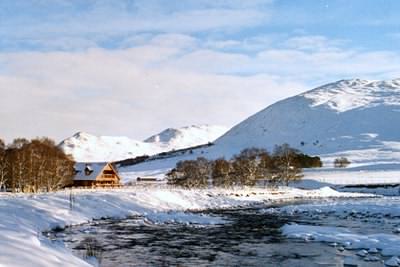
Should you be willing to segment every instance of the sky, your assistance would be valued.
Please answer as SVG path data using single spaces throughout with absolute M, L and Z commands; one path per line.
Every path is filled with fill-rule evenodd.
M 166 128 L 197 124 L 206 124 L 232 126 L 276 101 L 333 81 L 352 78 L 373 79 L 392 79 L 400 77 L 400 1 L 392 0 L 214 0 L 1 0 L 0 5 L 0 137 L 9 142 L 18 137 L 48 136 L 59 141 L 81 130 L 97 135 L 120 135 L 141 140 Z

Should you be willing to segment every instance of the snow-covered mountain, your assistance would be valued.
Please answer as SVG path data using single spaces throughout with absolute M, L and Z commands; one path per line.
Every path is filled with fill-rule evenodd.
M 394 148 L 400 148 L 400 79 L 385 81 L 371 81 L 354 79 L 352 80 L 343 80 L 325 85 L 299 95 L 278 102 L 255 114 L 233 128 L 215 142 L 219 150 L 232 150 L 237 151 L 243 148 L 252 147 L 265 147 L 271 149 L 277 144 L 287 143 L 306 152 L 319 155 L 323 154 L 336 153 L 341 151 L 362 150 L 382 148 L 382 153 L 387 152 L 388 157 L 392 156 Z
M 121 136 L 97 136 L 83 132 L 79 132 L 74 135 L 66 139 L 60 143 L 60 146 L 66 154 L 72 155 L 75 161 L 82 162 L 95 162 L 119 160 L 144 155 L 150 155 L 161 152 L 159 147 L 150 143 L 146 143 Z
M 194 125 L 190 126 L 184 127 L 178 129 L 170 128 L 167 129 L 158 134 L 151 136 L 143 142 L 149 143 L 156 144 L 161 147 L 169 150 L 174 149 L 178 149 L 206 143 L 213 141 L 222 135 L 228 130 L 226 127 L 221 126 L 199 125 L 201 126 Z
M 72 155 L 75 160 L 81 162 L 112 161 L 120 160 L 145 155 L 152 155 L 167 151 L 205 144 L 213 141 L 227 131 L 227 128 L 220 126 L 202 125 L 200 126 L 190 126 L 177 129 L 168 129 L 143 141 L 134 140 L 127 137 L 119 136 L 97 136 L 83 132 L 79 132 L 61 142 L 60 146 L 66 154 Z

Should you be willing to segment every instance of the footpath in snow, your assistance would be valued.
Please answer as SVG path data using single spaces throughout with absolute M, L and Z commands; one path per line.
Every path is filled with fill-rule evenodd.
M 65 226 L 85 223 L 95 219 L 107 217 L 123 218 L 132 215 L 143 215 L 149 220 L 154 222 L 203 223 L 213 224 L 221 222 L 221 218 L 216 218 L 185 212 L 192 210 L 203 210 L 211 208 L 225 208 L 250 205 L 266 201 L 280 201 L 298 198 L 345 197 L 358 197 L 364 195 L 351 193 L 340 193 L 328 188 L 324 188 L 316 190 L 303 190 L 291 188 L 284 188 L 273 190 L 252 188 L 248 189 L 224 190 L 220 189 L 206 190 L 194 190 L 151 188 L 127 188 L 112 190 L 74 190 L 72 194 L 68 190 L 54 193 L 30 195 L 26 194 L 0 194 L 0 266 L 26 266 L 27 262 L 31 266 L 90 266 L 87 262 L 73 255 L 63 244 L 52 242 L 42 235 L 43 231 Z

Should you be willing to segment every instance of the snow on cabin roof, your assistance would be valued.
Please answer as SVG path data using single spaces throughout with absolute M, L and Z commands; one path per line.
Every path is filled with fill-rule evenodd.
M 76 173 L 74 177 L 74 180 L 96 180 L 96 178 L 101 172 L 108 163 L 104 162 L 100 163 L 76 163 L 74 166 Z

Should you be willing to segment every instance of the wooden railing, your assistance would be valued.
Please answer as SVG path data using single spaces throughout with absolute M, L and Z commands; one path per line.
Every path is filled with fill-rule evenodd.
M 115 175 L 113 174 L 102 174 L 102 178 L 115 178 Z

